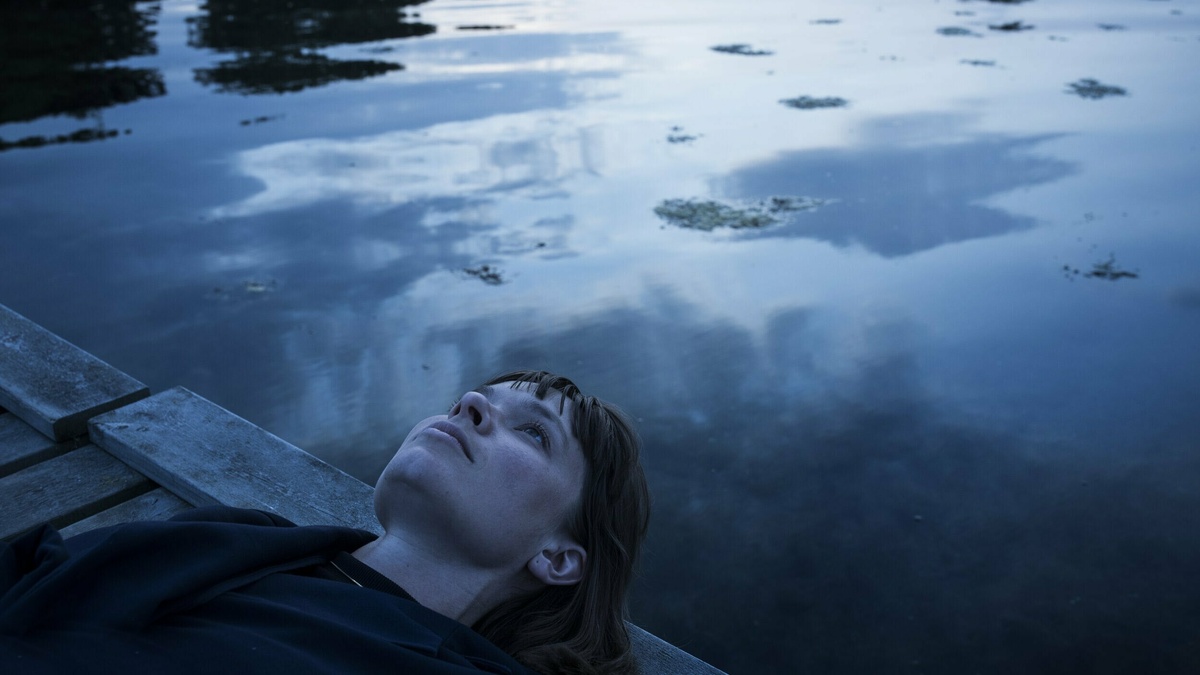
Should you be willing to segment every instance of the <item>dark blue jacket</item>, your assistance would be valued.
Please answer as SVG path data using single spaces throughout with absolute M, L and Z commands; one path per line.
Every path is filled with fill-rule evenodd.
M 0 545 L 0 671 L 18 673 L 53 672 L 288 673 L 427 673 L 528 672 L 505 653 L 467 627 L 422 606 L 400 593 L 389 593 L 311 574 L 312 567 L 371 541 L 374 534 L 342 527 L 299 527 L 264 512 L 215 507 L 188 512 L 169 521 L 132 523 L 88 532 L 65 541 L 47 525 Z

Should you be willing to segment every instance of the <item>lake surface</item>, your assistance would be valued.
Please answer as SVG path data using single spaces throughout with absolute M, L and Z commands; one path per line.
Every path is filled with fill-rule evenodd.
M 609 3 L 592 0 L 377 2 L 59 2 L 38 13 L 0 8 L 0 301 L 142 380 L 156 391 L 181 384 L 371 483 L 412 425 L 491 374 L 522 366 L 557 370 L 627 409 L 640 425 L 656 510 L 632 617 L 648 629 L 730 672 L 913 673 L 1178 673 L 1200 667 L 1200 169 L 1200 1 L 1186 0 L 812 2 L 787 0 Z

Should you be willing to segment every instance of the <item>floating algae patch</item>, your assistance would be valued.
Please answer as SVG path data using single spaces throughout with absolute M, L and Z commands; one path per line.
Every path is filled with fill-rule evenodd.
M 485 283 L 489 285 L 499 285 L 505 282 L 499 269 L 485 264 L 477 267 L 472 267 L 464 268 L 463 272 L 469 276 L 477 278 Z
M 1114 255 L 1110 254 L 1109 258 L 1105 261 L 1094 263 L 1092 269 L 1084 274 L 1077 268 L 1073 268 L 1068 265 L 1063 266 L 1064 275 L 1070 278 L 1079 276 L 1114 281 L 1122 279 L 1139 279 L 1139 272 L 1120 268 L 1117 264 Z
M 775 217 L 763 211 L 754 209 L 739 209 L 716 201 L 692 199 L 667 199 L 654 209 L 655 214 L 672 225 L 684 228 L 708 231 L 723 227 L 735 229 L 752 228 L 760 228 L 779 222 Z
M 278 290 L 279 282 L 275 279 L 249 279 L 231 287 L 217 286 L 206 296 L 210 299 L 221 301 L 230 301 L 248 298 L 262 298 Z
M 1096 80 L 1089 78 L 1085 78 L 1068 85 L 1067 93 L 1073 93 L 1083 98 L 1092 99 L 1100 99 L 1109 96 L 1123 96 L 1127 94 L 1126 89 L 1116 86 L 1103 84 Z
M 1022 21 L 1015 21 L 999 24 L 989 24 L 989 29 L 998 31 L 1015 32 L 1019 32 L 1034 29 L 1033 25 L 1023 23 Z
M 830 200 L 807 197 L 783 196 L 774 196 L 759 203 L 758 208 L 765 208 L 772 214 L 813 210 L 830 202 Z
M 250 126 L 274 121 L 284 118 L 283 114 L 276 114 L 278 115 L 262 116 L 240 120 L 239 124 L 242 126 Z
M 718 45 L 711 47 L 712 50 L 722 53 L 749 56 L 767 56 L 774 53 L 767 50 L 754 49 L 749 44 L 736 44 Z
M 689 199 L 666 199 L 654 209 L 655 214 L 670 224 L 681 228 L 708 231 L 720 228 L 741 229 L 759 229 L 779 223 L 783 214 L 811 210 L 828 203 L 828 200 L 805 197 L 773 197 L 743 206 L 735 206 L 713 200 Z
M 789 107 L 805 110 L 812 109 L 835 108 L 846 107 L 849 103 L 847 100 L 839 97 L 821 97 L 799 96 L 799 97 L 788 99 L 781 99 L 779 102 Z
M 697 135 L 685 133 L 683 128 L 679 126 L 672 126 L 669 134 L 667 137 L 667 141 L 672 144 L 690 143 L 700 138 Z
M 1094 263 L 1093 269 L 1085 274 L 1086 277 L 1102 279 L 1114 281 L 1124 278 L 1128 278 L 1135 279 L 1139 277 L 1138 273 L 1122 269 L 1117 266 L 1114 256 L 1110 254 L 1108 260 L 1102 262 Z

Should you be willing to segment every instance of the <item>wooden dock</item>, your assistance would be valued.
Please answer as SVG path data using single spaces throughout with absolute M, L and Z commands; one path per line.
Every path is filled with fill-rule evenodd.
M 46 521 L 58 527 L 64 537 L 125 521 L 165 519 L 194 506 L 218 504 L 272 511 L 300 525 L 334 524 L 381 532 L 372 509 L 373 488 L 181 386 L 152 395 L 146 386 L 0 304 L 0 505 L 0 538 L 8 538 Z M 640 669 L 644 674 L 709 674 L 722 672 L 630 623 L 631 638 Z

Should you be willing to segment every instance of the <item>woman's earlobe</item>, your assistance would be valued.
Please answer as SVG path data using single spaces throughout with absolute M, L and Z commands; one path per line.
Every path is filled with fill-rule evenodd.
M 533 557 L 527 564 L 527 569 L 533 576 L 546 585 L 570 585 L 578 583 L 582 580 L 586 565 L 586 553 L 581 546 L 574 544 L 570 544 L 554 549 L 545 549 Z

